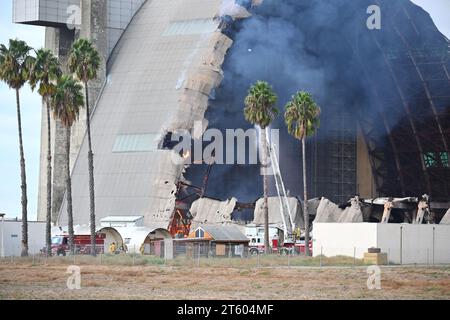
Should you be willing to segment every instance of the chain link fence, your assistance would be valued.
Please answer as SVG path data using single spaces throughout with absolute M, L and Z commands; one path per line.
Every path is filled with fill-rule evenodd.
M 279 250 L 279 252 L 266 255 L 245 245 L 236 243 L 220 243 L 202 242 L 198 243 L 173 243 L 173 257 L 166 257 L 164 251 L 152 252 L 141 254 L 138 247 L 127 251 L 118 249 L 113 252 L 105 252 L 101 249 L 95 257 L 88 254 L 87 248 L 75 248 L 76 255 L 69 252 L 64 254 L 48 256 L 44 252 L 31 254 L 27 257 L 9 256 L 0 258 L 0 263 L 29 263 L 34 266 L 39 265 L 55 265 L 62 264 L 85 265 L 105 265 L 140 266 L 146 265 L 184 267 L 216 267 L 249 268 L 280 267 L 284 268 L 299 267 L 350 267 L 365 266 L 377 264 L 382 265 L 414 265 L 427 266 L 450 265 L 449 252 L 443 249 L 437 248 L 390 248 L 381 250 L 380 254 L 370 255 L 367 248 L 334 248 L 314 247 L 313 256 L 308 257 L 302 252 L 296 252 L 292 250 Z

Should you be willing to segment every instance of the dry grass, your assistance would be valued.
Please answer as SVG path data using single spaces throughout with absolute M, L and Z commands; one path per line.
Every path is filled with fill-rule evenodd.
M 80 290 L 67 290 L 66 283 L 68 275 L 66 271 L 71 259 L 51 260 L 52 264 L 45 265 L 36 261 L 34 266 L 31 260 L 0 263 L 0 299 L 263 299 L 442 299 L 450 299 L 450 267 L 421 268 L 417 267 L 382 267 L 382 290 L 367 290 L 366 283 L 368 276 L 364 267 L 348 268 L 329 267 L 325 268 L 296 267 L 288 268 L 267 267 L 257 268 L 252 259 L 247 260 L 227 259 L 222 260 L 222 266 L 226 262 L 237 266 L 221 267 L 217 261 L 209 260 L 216 266 L 207 266 L 203 264 L 199 268 L 194 265 L 176 266 L 181 263 L 195 263 L 189 259 L 172 261 L 166 265 L 152 265 L 153 260 L 146 261 L 144 265 L 131 266 L 118 264 L 98 265 L 88 264 L 90 257 L 83 257 L 80 262 L 82 278 Z M 264 264 L 263 258 L 259 263 Z

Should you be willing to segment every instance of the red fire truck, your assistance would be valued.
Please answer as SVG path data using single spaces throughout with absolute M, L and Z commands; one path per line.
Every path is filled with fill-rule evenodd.
M 69 244 L 69 235 L 65 233 L 64 234 L 55 236 L 52 237 L 52 242 L 51 247 L 52 251 L 52 255 L 65 256 L 70 253 Z M 74 239 L 75 251 L 76 254 L 90 254 L 91 242 L 90 235 L 74 235 Z M 96 253 L 98 254 L 104 252 L 104 244 L 106 236 L 104 233 L 98 233 L 96 236 Z
M 289 254 L 305 254 L 305 244 L 304 237 L 291 241 L 284 239 L 284 232 L 281 228 L 274 226 L 269 226 L 269 241 L 271 245 L 271 249 L 272 253 L 276 253 L 284 255 Z M 263 226 L 258 226 L 254 224 L 250 224 L 246 226 L 246 235 L 250 241 L 249 246 L 249 250 L 250 254 L 254 255 L 264 253 L 264 230 Z M 312 241 L 310 240 L 309 244 L 310 252 L 312 252 Z

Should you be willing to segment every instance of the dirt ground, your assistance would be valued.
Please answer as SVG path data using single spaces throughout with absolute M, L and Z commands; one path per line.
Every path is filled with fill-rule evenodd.
M 138 266 L 117 266 L 81 265 L 81 290 L 68 290 L 66 283 L 68 277 L 66 265 L 35 265 L 24 263 L 1 263 L 0 268 L 0 299 L 189 299 L 259 299 L 263 300 L 290 299 L 450 299 L 450 267 L 381 267 L 381 290 L 369 290 L 366 285 L 368 276 L 366 267 L 344 268 L 328 267 L 324 268 L 306 267 L 278 268 L 232 268 L 214 267 Z

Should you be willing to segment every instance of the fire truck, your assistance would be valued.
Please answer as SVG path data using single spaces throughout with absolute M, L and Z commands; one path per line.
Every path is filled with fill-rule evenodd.
M 269 136 L 268 132 L 266 135 L 268 150 L 269 154 L 278 197 L 280 205 L 280 212 L 282 223 L 282 228 L 275 226 L 269 226 L 269 241 L 272 253 L 287 254 L 296 254 L 305 253 L 306 249 L 305 240 L 301 238 L 300 226 L 295 224 L 294 217 L 288 201 L 288 199 L 280 169 L 276 150 L 277 146 L 269 140 Z M 250 241 L 249 245 L 251 254 L 256 254 L 264 252 L 264 228 L 260 226 L 248 225 L 246 230 L 246 234 Z M 312 252 L 312 241 L 310 240 L 308 245 L 309 247 L 309 251 Z M 251 229 L 255 227 L 255 231 Z
M 53 236 L 51 245 L 52 255 L 65 256 L 70 253 L 69 242 L 69 235 L 65 233 L 64 234 Z M 74 235 L 75 254 L 91 254 L 91 242 L 90 235 Z M 104 246 L 106 234 L 102 233 L 98 233 L 96 236 L 96 253 L 98 254 L 104 252 Z M 45 249 L 42 250 L 45 252 Z
M 277 253 L 282 255 L 293 254 L 305 254 L 305 243 L 304 239 L 300 238 L 292 240 L 286 239 L 283 229 L 273 225 L 269 225 L 269 242 L 271 246 L 271 253 Z M 264 253 L 265 249 L 264 242 L 264 226 L 260 225 L 252 224 L 248 224 L 246 228 L 245 234 L 250 241 L 249 244 L 249 253 L 253 255 Z M 312 243 L 311 239 L 309 244 L 310 250 L 312 253 Z

